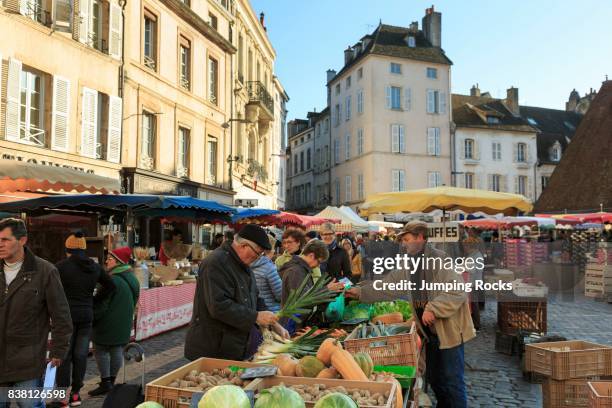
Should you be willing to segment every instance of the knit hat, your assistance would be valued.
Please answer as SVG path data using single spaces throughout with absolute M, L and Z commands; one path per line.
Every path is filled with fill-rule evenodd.
M 242 228 L 238 234 L 239 237 L 249 240 L 256 244 L 265 250 L 270 250 L 272 247 L 268 238 L 267 234 L 263 228 L 257 225 L 253 224 L 247 224 Z
M 82 232 L 78 232 L 71 235 L 66 239 L 65 244 L 67 252 L 71 253 L 75 251 L 82 251 L 87 249 L 86 240 L 84 237 Z
M 127 247 L 122 247 L 114 249 L 115 250 L 110 251 L 110 255 L 112 256 L 118 261 L 123 264 L 129 264 L 132 252 L 131 248 Z

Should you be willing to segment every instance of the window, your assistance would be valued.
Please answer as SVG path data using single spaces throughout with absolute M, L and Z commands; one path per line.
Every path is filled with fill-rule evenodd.
M 520 194 L 526 196 L 527 194 L 527 188 L 528 180 L 526 176 L 517 176 L 516 178 L 515 193 Z
M 439 156 L 441 147 L 440 146 L 440 128 L 427 128 L 427 151 L 428 155 L 433 156 Z
M 140 154 L 140 163 L 141 167 L 151 170 L 155 167 L 156 145 L 156 118 L 154 114 L 144 111 L 143 110 L 142 119 L 142 138 Z
M 405 171 L 403 170 L 392 170 L 392 191 L 395 192 L 401 191 L 405 191 Z
M 363 113 L 363 101 L 364 103 L 363 96 L 363 89 L 362 89 L 357 92 L 357 113 L 359 114 Z
M 550 151 L 550 160 L 555 162 L 560 161 L 561 157 L 561 147 L 558 145 L 556 145 L 552 147 Z
M 345 202 L 350 202 L 352 199 L 352 186 L 351 177 L 352 176 L 349 175 L 345 176 Z
M 393 109 L 397 110 L 401 109 L 401 89 L 402 88 L 398 87 L 391 86 L 386 88 L 386 103 L 388 109 Z
M 351 85 L 351 76 L 348 76 L 346 79 L 346 89 L 349 89 Z
M 401 74 L 401 64 L 395 63 L 390 63 L 390 73 L 397 74 Z
M 143 48 L 144 56 L 143 55 L 144 65 L 156 71 L 157 65 L 157 17 L 146 9 L 144 11 L 144 44 Z
M 363 67 L 360 67 L 357 71 L 357 76 L 358 80 L 362 79 L 363 77 Z
M 405 153 L 405 146 L 404 125 L 394 124 L 391 127 L 391 137 L 392 153 Z
M 341 112 L 340 108 L 340 104 L 336 104 L 334 110 L 334 126 L 339 126 L 340 122 Z
M 351 95 L 347 96 L 345 101 L 346 113 L 346 119 L 344 120 L 349 121 L 351 118 Z
M 181 36 L 180 43 L 180 86 L 186 90 L 190 90 L 191 80 L 191 56 L 190 41 Z
M 547 186 L 549 184 L 550 176 L 542 176 L 541 179 L 542 186 L 542 190 L 544 190 Z
M 465 173 L 465 177 L 464 184 L 465 188 L 469 189 L 473 189 L 475 188 L 474 179 L 474 173 Z
M 351 140 L 350 133 L 346 133 L 345 138 L 345 160 L 349 160 L 350 159 L 351 147 Z
M 408 45 L 411 49 L 412 48 L 416 47 L 416 43 L 415 38 L 414 36 L 409 36 L 408 39 Z
M 490 115 L 489 115 L 485 118 L 487 118 L 487 123 L 490 124 L 499 124 L 500 122 L 500 118 L 496 116 Z
M 311 150 L 309 147 L 307 150 L 307 156 L 306 154 L 307 159 L 307 163 L 306 167 L 308 171 L 309 170 L 311 169 Z
M 428 172 L 428 186 L 431 188 L 437 187 L 442 185 L 440 172 L 435 171 L 433 172 Z
M 340 154 L 340 144 L 338 139 L 335 139 L 334 142 L 334 163 L 336 164 L 340 162 L 340 158 L 339 160 Z
M 213 185 L 217 184 L 217 156 L 218 144 L 217 139 L 213 138 L 212 139 L 209 134 L 208 149 L 208 184 Z M 281 179 L 282 182 L 282 176 Z
M 209 13 L 209 23 L 210 25 L 213 29 L 218 30 L 218 19 L 214 14 L 210 13 Z
M 218 96 L 218 63 L 216 59 L 209 57 L 208 60 L 208 100 L 215 105 L 219 105 Z
M 335 179 L 334 183 L 335 191 L 335 199 L 336 205 L 339 205 L 340 203 L 340 181 L 339 179 Z
M 298 156 L 296 153 L 294 156 L 294 175 L 298 173 Z
M 432 79 L 437 79 L 437 69 L 435 68 L 428 67 L 426 70 L 426 74 L 427 78 Z
M 527 161 L 527 147 L 525 143 L 519 143 L 515 146 L 517 147 L 516 161 L 520 163 L 523 163 Z
M 363 154 L 364 137 L 363 136 L 363 128 L 359 128 L 357 131 L 357 155 L 359 156 Z
M 501 143 L 499 142 L 492 142 L 492 159 L 495 161 L 500 161 L 501 159 Z
M 493 175 L 489 175 L 489 190 L 498 192 L 502 191 L 501 186 L 501 175 L 495 174 L 491 174 Z
M 24 69 L 20 71 L 20 110 L 19 141 L 44 147 L 46 145 L 44 121 L 44 102 L 45 98 L 44 93 L 44 78 L 42 74 L 37 72 Z
M 248 80 L 252 81 L 253 79 L 253 53 L 251 49 L 248 50 L 247 63 L 247 70 Z
M 336 96 L 337 95 L 341 94 L 340 93 L 340 83 L 338 83 L 335 87 Z
M 305 165 L 304 156 L 304 151 L 301 151 L 300 154 L 300 172 L 303 172 L 304 170 L 304 163 Z
M 359 174 L 358 177 L 358 199 L 362 200 L 364 197 L 364 183 L 363 174 Z
M 472 139 L 465 139 L 464 142 L 464 158 L 470 160 L 476 159 L 475 158 L 474 145 L 474 140 Z
M 178 152 L 177 175 L 179 177 L 188 177 L 189 175 L 188 168 L 189 170 L 189 144 L 190 134 L 190 130 L 179 126 L 178 143 Z
M 427 100 L 426 105 L 427 103 L 427 113 L 432 114 L 446 114 L 446 94 L 438 91 L 439 90 L 428 89 L 426 94 Z

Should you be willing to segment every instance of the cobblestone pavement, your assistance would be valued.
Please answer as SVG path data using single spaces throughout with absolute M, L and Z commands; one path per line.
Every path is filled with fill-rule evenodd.
M 542 407 L 541 385 L 531 384 L 523 380 L 518 357 L 501 354 L 494 350 L 496 317 L 497 308 L 495 302 L 488 302 L 485 311 L 481 313 L 482 328 L 476 339 L 466 344 L 466 379 L 470 408 L 489 407 Z M 581 339 L 606 344 L 612 344 L 612 305 L 580 297 L 573 301 L 548 300 L 548 333 L 560 335 L 570 339 Z M 183 358 L 183 348 L 186 329 L 182 328 L 141 342 L 146 352 L 146 383 L 188 362 Z M 86 382 L 82 396 L 87 398 L 87 391 L 95 387 L 98 380 L 95 359 L 89 358 Z M 82 407 L 102 407 L 102 398 L 84 399 Z M 139 380 L 138 371 L 131 362 L 127 373 L 128 381 L 133 382 Z M 119 379 L 123 378 L 120 371 Z

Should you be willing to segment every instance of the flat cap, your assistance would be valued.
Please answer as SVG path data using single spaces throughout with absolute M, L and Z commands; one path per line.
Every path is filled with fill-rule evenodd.
M 272 248 L 266 232 L 263 228 L 257 225 L 253 224 L 247 224 L 242 228 L 238 234 L 239 237 L 246 239 L 253 242 L 263 249 L 268 250 Z
M 397 235 L 397 239 L 400 239 L 404 235 L 408 233 L 415 235 L 422 234 L 427 239 L 427 233 L 428 227 L 427 223 L 423 221 L 415 220 L 416 221 L 411 221 L 405 224 L 401 232 Z

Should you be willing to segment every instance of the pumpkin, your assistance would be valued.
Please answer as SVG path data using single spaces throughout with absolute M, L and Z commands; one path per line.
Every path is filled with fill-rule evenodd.
M 331 359 L 331 363 L 334 368 L 340 373 L 343 379 L 349 380 L 368 381 L 368 377 L 364 373 L 358 364 L 353 357 L 348 351 L 341 349 L 337 349 L 332 355 Z
M 393 324 L 400 323 L 404 322 L 402 313 L 398 312 L 393 312 L 395 313 L 390 313 L 377 316 L 372 319 L 372 323 L 375 324 L 378 322 L 380 322 L 384 324 Z
M 296 374 L 297 361 L 287 354 L 279 354 L 271 363 L 277 367 L 278 367 L 279 371 L 277 375 L 291 376 L 295 376 Z
M 355 360 L 366 376 L 367 377 L 369 378 L 374 366 L 372 359 L 370 355 L 364 352 L 360 352 L 353 355 L 354 360 Z
M 296 376 L 301 377 L 306 377 L 315 378 L 325 367 L 323 363 L 313 356 L 307 356 L 300 359 L 296 367 Z
M 327 379 L 334 379 L 338 378 L 339 374 L 337 370 L 335 368 L 331 367 L 330 368 L 326 368 L 321 371 L 317 376 L 316 378 Z
M 319 360 L 326 366 L 330 365 L 333 352 L 339 348 L 342 349 L 342 345 L 335 339 L 329 338 L 322 342 L 317 352 L 316 357 Z

